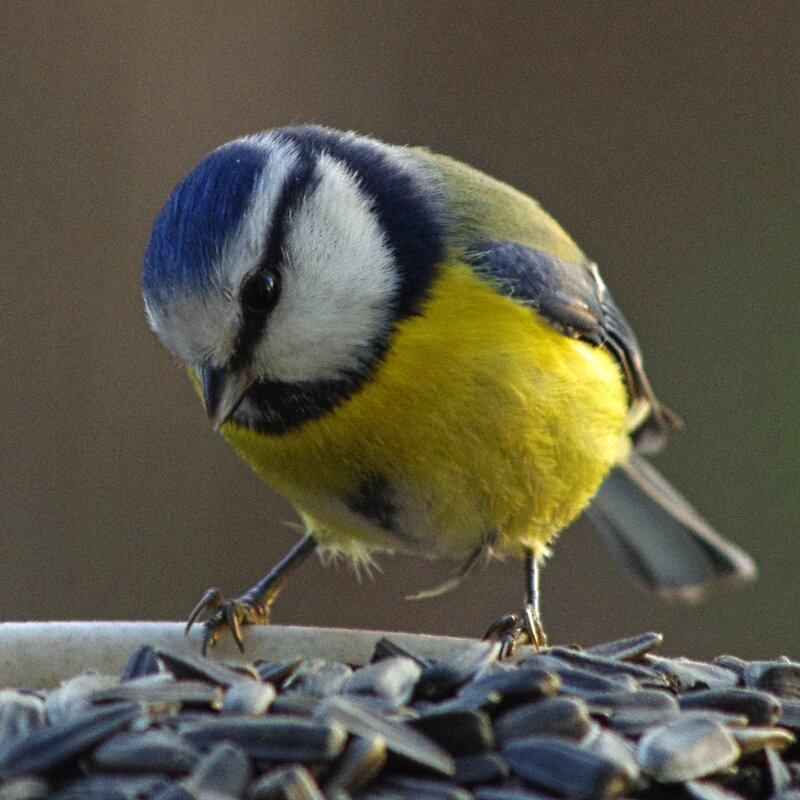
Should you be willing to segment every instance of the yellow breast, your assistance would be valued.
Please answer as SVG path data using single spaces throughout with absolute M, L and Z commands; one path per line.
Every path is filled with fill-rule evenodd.
M 530 309 L 498 293 L 463 264 L 444 265 L 420 314 L 399 323 L 388 353 L 366 386 L 332 412 L 283 435 L 269 436 L 226 423 L 223 434 L 263 479 L 285 494 L 323 543 L 353 552 L 372 547 L 458 555 L 468 553 L 486 536 L 498 535 L 500 549 L 517 550 L 524 544 L 539 550 L 582 510 L 624 448 L 627 396 L 617 363 L 605 351 L 560 334 Z

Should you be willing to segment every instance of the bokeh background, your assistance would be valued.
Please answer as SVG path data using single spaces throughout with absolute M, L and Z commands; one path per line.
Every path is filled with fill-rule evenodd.
M 800 4 L 403 2 L 134 3 L 114 2 L 3 3 L 0 47 L 1 183 L 0 322 L 0 614 L 3 619 L 183 618 L 209 584 L 237 594 L 261 576 L 297 539 L 292 510 L 257 480 L 211 430 L 183 373 L 146 327 L 139 294 L 139 270 L 150 224 L 174 184 L 204 153 L 235 136 L 286 123 L 309 121 L 358 130 L 397 143 L 425 144 L 476 165 L 536 196 L 596 261 L 639 335 L 654 386 L 688 423 L 656 463 L 726 535 L 752 551 L 762 570 L 756 585 L 716 593 L 702 606 L 663 605 L 625 582 L 584 522 L 565 533 L 544 573 L 544 614 L 553 640 L 588 643 L 649 629 L 664 631 L 669 652 L 706 657 L 726 650 L 750 657 L 800 653 L 799 408 L 800 284 Z M 275 622 L 398 629 L 474 636 L 521 601 L 521 570 L 516 563 L 495 563 L 447 597 L 411 604 L 403 595 L 441 582 L 453 565 L 387 556 L 375 581 L 356 582 L 347 570 L 310 563 L 286 589 L 275 610 Z

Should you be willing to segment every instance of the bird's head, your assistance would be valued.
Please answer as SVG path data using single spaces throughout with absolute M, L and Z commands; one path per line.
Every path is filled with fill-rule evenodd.
M 228 143 L 205 157 L 180 181 L 157 218 L 145 254 L 142 288 L 149 323 L 165 346 L 193 370 L 202 386 L 207 412 L 216 426 L 232 418 L 238 423 L 273 433 L 290 429 L 333 408 L 367 379 L 386 349 L 396 320 L 415 312 L 428 287 L 443 251 L 443 206 L 428 167 L 408 150 L 382 145 L 370 139 L 314 127 L 277 129 Z

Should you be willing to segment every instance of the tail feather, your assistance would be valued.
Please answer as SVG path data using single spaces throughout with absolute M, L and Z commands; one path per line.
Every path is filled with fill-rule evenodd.
M 756 576 L 756 565 L 746 553 L 717 534 L 680 494 L 641 456 L 632 451 L 626 463 L 616 466 L 607 477 L 587 511 L 588 518 L 598 530 L 616 562 L 637 582 L 663 595 L 694 599 L 700 595 L 705 585 L 716 579 L 751 580 Z

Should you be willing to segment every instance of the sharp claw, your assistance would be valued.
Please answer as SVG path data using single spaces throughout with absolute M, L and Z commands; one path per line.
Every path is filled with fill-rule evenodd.
M 217 628 L 213 625 L 213 620 L 210 620 L 205 623 L 203 637 L 201 645 L 201 654 L 205 657 L 207 654 L 209 647 L 213 647 L 215 645 L 217 637 Z
M 217 610 L 222 603 L 222 596 L 219 590 L 215 588 L 211 588 L 206 591 L 194 608 L 188 617 L 184 632 L 188 634 L 190 630 L 200 615 L 209 610 Z
M 493 624 L 484 635 L 484 639 L 500 640 L 501 644 L 499 658 L 509 658 L 519 645 L 524 643 L 532 645 L 537 651 L 547 646 L 547 638 L 540 618 L 531 607 L 526 606 L 522 613 L 505 615 Z
M 542 624 L 541 619 L 537 617 L 534 622 L 535 623 L 536 641 L 536 648 L 537 650 L 548 647 L 548 640 Z
M 508 633 L 514 629 L 518 625 L 519 619 L 518 615 L 514 614 L 507 614 L 494 622 L 487 630 L 484 635 L 484 639 L 503 641 Z
M 230 631 L 237 646 L 241 653 L 244 651 L 244 646 L 240 620 L 240 610 L 234 602 L 229 602 L 224 607 L 223 613 L 224 617 L 224 622 Z

